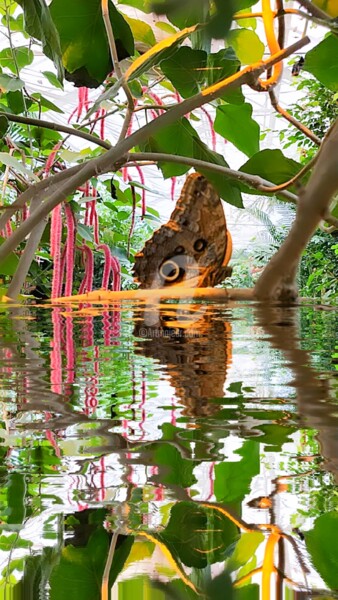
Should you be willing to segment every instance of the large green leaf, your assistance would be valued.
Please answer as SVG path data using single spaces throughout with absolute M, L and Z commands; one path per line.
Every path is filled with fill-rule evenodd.
M 252 119 L 252 105 L 247 103 L 239 105 L 230 104 L 217 106 L 216 117 L 214 127 L 215 131 L 232 143 L 241 151 L 250 157 L 259 151 L 259 143 L 260 129 L 258 123 Z
M 57 566 L 53 569 L 50 579 L 50 600 L 64 600 L 65 596 L 65 590 L 67 590 L 67 595 L 73 600 L 95 600 L 100 598 L 100 593 L 102 577 L 107 558 L 109 545 L 109 537 L 107 532 L 102 528 L 94 531 L 85 547 L 75 547 L 71 545 L 66 546 L 62 551 L 60 561 Z M 116 564 L 119 563 L 119 572 L 122 568 L 124 563 L 130 551 L 133 541 L 133 537 L 127 537 L 115 551 L 112 570 L 115 570 L 113 578 L 110 578 L 110 584 L 112 584 L 118 574 L 116 571 Z
M 237 9 L 237 4 L 236 0 L 214 0 L 214 5 L 216 9 L 209 21 L 207 25 L 207 29 L 211 37 L 216 39 L 220 39 L 226 37 L 230 29 L 232 23 L 233 17 Z
M 301 170 L 302 166 L 292 159 L 285 157 L 281 151 L 277 149 L 273 150 L 265 149 L 252 156 L 239 170 L 250 174 L 257 175 L 277 185 L 289 180 L 297 173 Z M 265 192 L 260 191 L 258 192 L 241 183 L 241 189 L 247 193 L 263 195 L 272 195 Z
M 253 531 L 250 533 L 243 533 L 237 543 L 234 551 L 227 563 L 227 569 L 230 571 L 237 571 L 241 567 L 247 564 L 252 557 L 255 553 L 258 547 L 264 540 L 264 536 L 261 532 Z
M 240 189 L 237 183 L 232 179 L 225 177 L 227 176 L 204 168 L 199 168 L 199 170 L 213 185 L 222 199 L 226 202 L 239 208 L 243 208 L 243 204 Z M 225 167 L 230 167 L 223 157 L 223 156 L 214 151 L 210 150 L 196 135 L 194 138 L 194 158 L 205 161 Z
M 181 502 L 176 504 L 172 507 L 168 524 L 161 536 L 162 540 L 166 542 L 172 553 L 175 556 L 187 566 L 199 568 L 203 568 L 210 564 L 224 560 L 228 548 L 238 536 L 238 532 L 237 528 L 232 521 L 213 509 L 206 509 L 191 502 Z
M 241 64 L 232 47 L 219 50 L 217 53 L 212 54 L 208 54 L 207 69 L 206 76 L 207 74 L 207 85 L 210 86 L 236 73 L 240 68 Z M 222 95 L 222 99 L 227 102 L 235 104 L 240 104 L 244 102 L 244 97 L 241 88 L 237 88 L 229 91 Z
M 1 73 L 3 74 L 0 74 L 0 89 L 2 89 L 2 91 L 16 91 L 20 90 L 24 87 L 24 83 L 20 78 L 11 76 L 5 73 Z
M 161 62 L 161 69 L 166 77 L 171 81 L 177 91 L 185 98 L 192 96 L 200 91 L 200 84 L 205 80 L 205 72 L 207 61 L 207 53 L 201 50 L 194 50 L 186 46 L 180 48 L 169 58 Z
M 162 129 L 154 136 L 148 139 L 147 142 L 139 147 L 144 151 L 165 153 L 198 159 L 222 166 L 227 167 L 229 166 L 221 155 L 209 149 L 200 139 L 197 133 L 186 118 L 182 118 L 174 124 Z M 227 202 L 238 207 L 243 207 L 240 190 L 238 184 L 229 179 L 223 174 L 216 173 L 206 168 L 202 168 L 198 170 L 207 177 L 217 190 L 221 198 Z M 166 178 L 185 174 L 189 170 L 189 166 L 177 163 L 161 162 L 157 164 Z
M 28 34 L 42 42 L 43 51 L 48 57 L 52 59 L 57 69 L 59 81 L 62 81 L 64 75 L 61 57 L 61 49 L 59 36 L 54 23 L 51 17 L 50 11 L 46 4 L 45 0 L 17 0 L 18 4 L 24 9 L 24 15 L 25 29 Z
M 4 68 L 6 67 L 12 71 L 13 73 L 17 75 L 17 67 L 20 71 L 24 67 L 31 64 L 33 62 L 34 56 L 33 52 L 30 48 L 23 46 L 12 48 L 4 48 L 0 53 L 0 67 Z
M 256 33 L 248 29 L 242 28 L 240 29 L 233 30 L 228 33 L 227 40 L 228 44 L 233 48 L 242 64 L 250 64 L 261 60 L 264 52 L 264 45 Z
M 152 29 L 149 24 L 141 20 L 137 19 L 131 18 L 125 15 L 124 17 L 130 27 L 135 40 L 142 42 L 149 46 L 153 46 L 156 42 L 155 36 Z
M 338 557 L 337 542 L 338 520 L 338 512 L 332 511 L 318 517 L 315 522 L 313 529 L 305 533 L 305 540 L 307 548 L 310 554 L 315 567 L 327 585 L 334 589 L 338 589 Z
M 51 14 L 57 28 L 60 38 L 63 64 L 67 72 L 67 79 L 75 82 L 77 86 L 98 87 L 112 70 L 112 64 L 107 37 L 101 11 L 101 0 L 53 0 L 50 8 Z M 112 2 L 109 2 L 109 13 L 115 39 L 119 59 L 123 59 L 134 53 L 133 37 L 129 25 L 123 17 L 117 10 Z
M 259 473 L 260 468 L 259 457 L 259 443 L 249 440 L 244 442 L 242 448 L 235 452 L 242 457 L 240 462 L 226 462 L 216 465 L 215 470 L 215 485 L 214 492 L 218 502 L 234 503 L 241 502 L 249 490 L 252 478 Z
M 322 83 L 333 91 L 338 91 L 338 37 L 331 34 L 306 54 L 303 69 L 311 73 Z

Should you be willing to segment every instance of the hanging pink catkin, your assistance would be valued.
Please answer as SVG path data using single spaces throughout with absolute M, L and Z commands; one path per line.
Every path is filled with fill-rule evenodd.
M 171 200 L 173 200 L 174 202 L 175 196 L 176 179 L 176 177 L 172 177 L 171 180 Z
M 85 267 L 85 272 L 84 277 L 79 289 L 79 295 L 87 292 L 92 291 L 93 282 L 94 264 L 94 258 L 92 250 L 88 246 L 84 244 L 81 248 L 83 255 Z
M 65 203 L 66 224 L 67 230 L 66 253 L 66 263 L 65 265 L 66 269 L 65 292 L 65 296 L 69 296 L 72 294 L 73 282 L 74 268 L 75 246 L 75 220 L 73 212 L 69 204 Z
M 101 244 L 97 246 L 97 250 L 101 250 L 104 252 L 105 260 L 101 287 L 103 290 L 107 290 L 109 286 L 109 279 L 112 268 L 111 259 L 111 252 L 109 246 L 106 244 Z
M 209 112 L 203 107 L 201 107 L 201 110 L 206 116 L 210 127 L 212 144 L 212 148 L 215 152 L 216 148 L 216 135 L 214 129 L 214 124 Z
M 113 256 L 111 256 L 111 267 L 113 272 L 114 278 L 112 287 L 113 291 L 120 291 L 121 287 L 121 267 L 119 262 L 117 258 Z
M 56 155 L 62 144 L 60 140 L 53 148 L 47 159 L 44 170 L 44 178 L 46 178 L 49 174 L 55 160 Z
M 141 201 L 141 214 L 142 218 L 144 218 L 146 211 L 146 199 L 145 190 L 146 189 L 142 188 Z M 140 166 L 135 164 L 135 167 L 139 174 L 142 185 L 145 185 L 145 182 L 144 175 Z
M 101 114 L 100 116 L 102 117 L 100 123 L 100 137 L 103 141 L 105 138 L 105 118 L 106 110 L 103 108 L 101 108 Z
M 54 208 L 51 215 L 50 238 L 50 253 L 53 259 L 52 295 L 50 296 L 53 298 L 59 297 L 61 294 L 62 281 L 61 264 L 61 250 L 62 228 L 62 215 L 61 204 L 60 204 Z

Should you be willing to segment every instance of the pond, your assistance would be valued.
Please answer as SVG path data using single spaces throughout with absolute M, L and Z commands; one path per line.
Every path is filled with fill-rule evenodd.
M 186 304 L 169 301 L 154 304 L 127 301 L 112 305 L 68 305 L 21 307 L 2 305 L 0 320 L 1 394 L 0 583 L 0 599 L 12 600 L 71 600 L 220 598 L 251 599 L 338 597 L 338 527 L 337 496 L 338 468 L 338 344 L 337 339 L 338 311 L 324 306 L 260 307 L 253 304 L 210 301 Z

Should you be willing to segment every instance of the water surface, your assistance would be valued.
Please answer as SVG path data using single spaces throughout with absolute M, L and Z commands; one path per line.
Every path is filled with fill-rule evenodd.
M 338 449 L 337 311 L 315 306 L 260 308 L 247 304 L 181 303 L 167 301 L 161 304 L 120 303 L 112 307 L 90 305 L 22 308 L 3 306 L 0 316 L 1 399 L 0 581 L 0 598 L 30 600 L 76 598 L 84 600 L 139 598 L 243 598 L 248 599 L 338 597 L 337 507 Z

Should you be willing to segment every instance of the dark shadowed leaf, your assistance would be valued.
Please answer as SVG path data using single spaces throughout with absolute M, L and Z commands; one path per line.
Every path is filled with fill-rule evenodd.
M 223 80 L 237 72 L 240 68 L 241 64 L 233 49 L 231 47 L 222 49 L 218 52 L 213 54 L 208 54 L 207 86 L 213 85 L 219 81 Z M 222 99 L 229 103 L 240 104 L 244 102 L 244 97 L 241 88 L 230 90 L 222 95 Z
M 161 68 L 164 74 L 172 83 L 177 91 L 185 98 L 194 95 L 200 91 L 200 84 L 205 80 L 205 71 L 207 60 L 207 53 L 200 50 L 194 50 L 186 46 L 180 48 L 169 58 L 161 62 Z
M 9 125 L 8 119 L 3 115 L 0 114 L 0 138 L 4 137 L 8 129 Z
M 311 73 L 322 83 L 330 89 L 334 91 L 338 91 L 338 37 L 331 34 L 306 54 L 303 69 Z
M 62 65 L 60 39 L 56 28 L 45 0 L 17 0 L 24 11 L 24 17 L 25 29 L 32 37 L 41 41 L 44 53 L 54 62 L 57 70 L 59 80 L 62 81 L 64 73 Z
M 273 150 L 267 149 L 259 152 L 250 158 L 240 169 L 240 171 L 259 176 L 277 185 L 287 181 L 300 171 L 302 167 L 301 165 L 292 159 L 285 157 L 280 150 Z M 264 195 L 271 195 L 265 192 L 258 192 L 241 183 L 241 189 L 246 193 Z
M 310 554 L 315 567 L 318 571 L 325 582 L 333 589 L 338 589 L 338 559 L 337 542 L 338 520 L 338 514 L 335 510 L 317 518 L 313 529 L 305 533 L 305 540 L 307 548 Z
M 210 19 L 207 25 L 207 29 L 211 37 L 217 39 L 224 38 L 229 31 L 233 20 L 233 16 L 237 9 L 237 4 L 235 0 L 214 0 L 216 10 Z
M 107 37 L 101 11 L 101 0 L 96 0 L 53 0 L 50 8 L 51 14 L 57 28 L 60 38 L 63 64 L 70 77 L 77 86 L 87 85 L 89 87 L 98 87 L 112 70 L 112 66 Z M 134 51 L 133 37 L 129 25 L 123 17 L 117 10 L 112 2 L 109 2 L 109 10 L 110 18 L 115 37 L 119 60 L 131 55 Z

